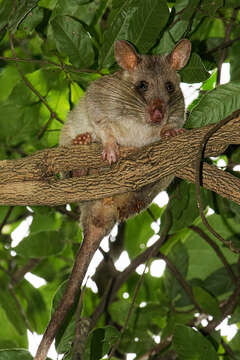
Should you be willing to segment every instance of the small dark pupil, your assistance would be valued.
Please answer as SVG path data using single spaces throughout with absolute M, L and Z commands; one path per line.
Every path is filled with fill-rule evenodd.
M 148 89 L 148 85 L 147 82 L 143 81 L 140 81 L 137 87 L 139 90 L 146 91 Z
M 165 85 L 168 92 L 171 93 L 175 90 L 174 87 L 174 86 L 171 82 L 167 82 Z

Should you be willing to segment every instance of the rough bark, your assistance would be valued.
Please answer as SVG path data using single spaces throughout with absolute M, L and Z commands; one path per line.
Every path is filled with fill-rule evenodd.
M 194 182 L 194 161 L 197 155 L 199 145 L 205 134 L 211 129 L 212 125 L 188 131 L 183 134 L 171 139 L 162 141 L 139 149 L 122 148 L 120 160 L 110 168 L 101 159 L 101 146 L 96 144 L 85 146 L 62 147 L 41 151 L 22 159 L 16 160 L 6 160 L 0 161 L 0 205 L 57 205 L 100 198 L 128 191 L 139 189 L 146 184 L 154 182 L 167 175 L 174 174 L 180 177 Z M 240 180 L 232 175 L 205 164 L 203 168 L 203 186 L 213 190 L 223 196 L 227 197 L 240 204 Z M 205 157 L 220 155 L 229 144 L 240 144 L 240 117 L 232 120 L 213 135 L 206 144 Z M 62 171 L 69 171 L 80 167 L 94 168 L 99 173 L 78 178 L 59 179 L 57 175 Z M 219 179 L 219 184 L 213 180 Z M 105 170 L 101 171 L 104 166 Z

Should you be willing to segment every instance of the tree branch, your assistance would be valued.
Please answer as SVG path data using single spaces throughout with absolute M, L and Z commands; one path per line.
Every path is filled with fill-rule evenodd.
M 127 148 L 121 148 L 121 159 L 109 169 L 103 161 L 101 155 L 101 145 L 97 144 L 87 145 L 80 145 L 43 150 L 25 158 L 14 160 L 6 160 L 0 161 L 0 205 L 57 205 L 88 200 L 92 200 L 130 191 L 137 191 L 143 186 L 159 180 L 168 175 L 173 174 L 191 181 L 196 182 L 193 175 L 194 161 L 196 160 L 200 144 L 205 135 L 215 125 L 211 125 L 198 129 L 190 130 L 176 137 L 149 145 L 139 149 Z M 209 177 L 210 166 L 205 164 L 206 171 L 203 175 L 203 185 L 232 200 L 240 205 L 240 180 L 230 174 L 212 167 Z M 236 117 L 211 136 L 206 146 L 204 157 L 215 156 L 223 152 L 229 144 L 240 144 L 240 117 Z M 84 176 L 77 178 L 59 179 L 56 175 L 63 171 L 70 171 L 81 167 L 96 168 L 99 174 Z M 214 184 L 212 176 L 216 182 L 218 175 L 222 186 L 218 187 Z M 100 170 L 105 167 L 105 171 Z

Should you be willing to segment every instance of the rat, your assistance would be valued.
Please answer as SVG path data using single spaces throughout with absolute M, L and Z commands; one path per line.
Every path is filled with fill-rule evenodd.
M 141 147 L 167 137 L 175 136 L 183 131 L 182 127 L 185 120 L 185 110 L 184 99 L 180 86 L 180 78 L 177 72 L 187 64 L 191 51 L 191 44 L 189 40 L 183 39 L 175 45 L 170 54 L 162 55 L 140 55 L 130 43 L 124 40 L 116 41 L 114 47 L 116 61 L 120 67 L 119 71 L 96 80 L 88 87 L 85 96 L 81 98 L 77 106 L 70 112 L 61 132 L 60 139 L 60 145 L 68 146 L 76 144 L 88 144 L 92 142 L 100 142 L 103 147 L 102 157 L 110 165 L 119 159 L 119 146 Z M 121 222 L 145 209 L 159 192 L 167 187 L 174 177 L 170 175 L 153 184 L 147 185 L 139 190 L 125 193 L 97 200 L 80 202 L 80 221 L 83 231 L 83 241 L 77 255 L 65 294 L 52 318 L 40 344 L 35 360 L 45 359 L 46 352 L 57 332 L 57 318 L 66 316 L 68 310 L 72 304 L 82 282 L 91 259 L 99 246 L 102 238 L 108 234 L 117 222 Z M 81 168 L 72 172 L 72 176 L 84 176 L 88 174 L 88 169 Z
M 115 58 L 121 69 L 115 73 L 108 75 L 94 81 L 88 88 L 84 97 L 80 99 L 79 103 L 69 114 L 60 136 L 60 145 L 83 144 L 88 144 L 93 141 L 102 143 L 103 148 L 102 157 L 110 164 L 116 162 L 119 156 L 119 146 L 140 147 L 154 142 L 166 137 L 174 136 L 183 131 L 182 127 L 185 120 L 185 109 L 184 98 L 180 86 L 180 78 L 177 72 L 187 64 L 191 51 L 191 44 L 189 40 L 183 39 L 175 45 L 170 54 L 162 55 L 140 55 L 130 43 L 124 40 L 117 40 L 114 47 Z M 80 221 L 82 226 L 84 239 L 82 243 L 94 243 L 99 245 L 99 241 L 110 231 L 116 222 L 124 220 L 147 207 L 161 190 L 165 189 L 172 180 L 174 176 L 168 176 L 155 184 L 148 185 L 138 191 L 126 193 L 107 198 L 80 203 L 81 217 Z M 80 169 L 74 172 L 72 176 L 81 176 L 87 174 L 87 169 Z

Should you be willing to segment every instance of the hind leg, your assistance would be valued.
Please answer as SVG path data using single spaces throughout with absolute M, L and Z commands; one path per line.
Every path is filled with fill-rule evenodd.
M 87 270 L 89 264 L 95 252 L 98 248 L 102 239 L 110 232 L 117 220 L 117 211 L 112 198 L 106 198 L 100 200 L 88 202 L 81 204 L 81 217 L 80 219 L 83 231 L 83 241 L 82 245 L 80 249 L 80 260 L 76 266 L 81 268 L 82 275 L 81 278 L 81 283 L 83 279 Z

